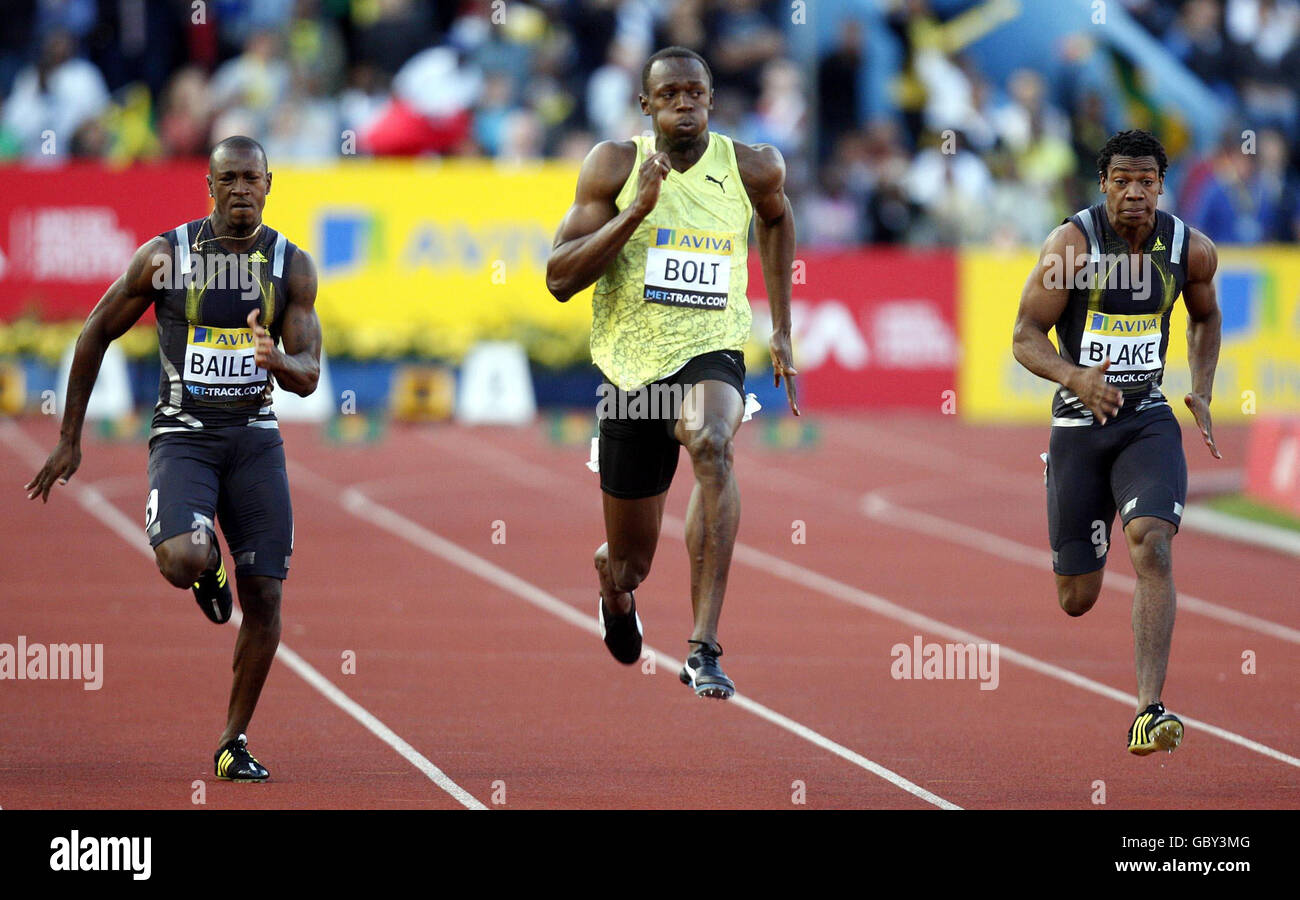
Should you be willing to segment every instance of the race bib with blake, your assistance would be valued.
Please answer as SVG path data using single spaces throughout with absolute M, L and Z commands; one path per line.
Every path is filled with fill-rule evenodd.
M 1121 386 L 1144 383 L 1150 377 L 1150 373 L 1162 368 L 1159 351 L 1162 338 L 1161 319 L 1160 314 L 1124 315 L 1112 315 L 1090 312 L 1087 316 L 1080 344 L 1079 364 L 1091 367 L 1110 359 L 1112 365 L 1106 372 L 1107 382 Z
M 255 363 L 255 338 L 249 328 L 217 328 L 208 326 L 190 325 L 185 360 L 184 382 L 189 393 L 198 400 L 225 402 L 259 398 L 267 381 L 267 371 Z
M 652 245 L 647 248 L 644 299 L 648 302 L 672 306 L 717 310 L 727 309 L 734 235 L 689 229 L 660 228 L 656 228 Z

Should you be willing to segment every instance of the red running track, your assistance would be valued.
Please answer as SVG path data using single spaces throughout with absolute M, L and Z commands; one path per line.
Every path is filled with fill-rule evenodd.
M 1118 547 L 1099 606 L 1077 621 L 1057 609 L 1047 559 L 1040 460 L 1047 429 L 974 429 L 941 417 L 822 418 L 820 445 L 809 451 L 773 450 L 749 427 L 737 439 L 743 517 L 721 630 L 727 668 L 746 700 L 729 704 L 698 700 L 675 679 L 690 628 L 687 565 L 680 524 L 689 490 L 689 465 L 683 456 L 653 572 L 637 595 L 654 661 L 625 669 L 612 661 L 595 634 L 592 552 L 602 539 L 597 478 L 583 467 L 587 447 L 552 445 L 543 429 L 395 428 L 380 445 L 336 447 L 313 428 L 285 426 L 298 540 L 285 596 L 284 642 L 304 665 L 275 664 L 249 737 L 274 778 L 265 786 L 229 785 L 212 779 L 210 756 L 224 717 L 234 630 L 210 626 L 187 593 L 168 587 L 143 551 L 144 447 L 88 441 L 82 471 L 43 508 L 19 493 L 57 434 L 52 421 L 0 422 L 0 460 L 11 492 L 0 527 L 0 642 L 103 643 L 105 676 L 98 692 L 69 681 L 0 681 L 0 806 L 7 808 L 191 808 L 200 789 L 207 808 L 793 808 L 1094 808 L 1102 781 L 1108 808 L 1300 808 L 1300 667 L 1295 596 L 1300 560 L 1185 529 L 1174 544 L 1180 608 L 1165 702 L 1192 723 L 1178 753 L 1137 759 L 1123 749 L 1134 689 L 1126 554 Z M 1001 646 L 997 689 L 981 691 L 978 680 L 894 680 L 892 646 L 922 641 L 989 640 Z M 1222 428 L 1220 464 L 1186 434 L 1192 480 L 1244 460 L 1244 432 Z M 1244 650 L 1255 653 L 1256 674 L 1242 674 Z M 325 695 L 345 693 L 356 716 Z

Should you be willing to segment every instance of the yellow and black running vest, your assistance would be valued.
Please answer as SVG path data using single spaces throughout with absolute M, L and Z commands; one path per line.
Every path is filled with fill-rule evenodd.
M 203 244 L 205 251 L 193 250 L 201 232 L 211 238 L 205 217 L 162 234 L 172 247 L 172 267 L 156 295 L 155 306 L 162 371 L 150 435 L 237 426 L 279 427 L 271 406 L 271 384 L 268 372 L 255 364 L 253 335 L 246 318 L 255 307 L 262 311 L 259 320 L 278 344 L 283 321 L 289 263 L 297 248 L 285 236 L 265 226 L 253 246 L 237 253 L 225 251 L 214 242 Z
M 1088 260 L 1070 287 L 1066 307 L 1056 326 L 1060 356 L 1073 363 L 1090 368 L 1109 358 L 1112 364 L 1105 376 L 1108 383 L 1124 392 L 1124 404 L 1117 415 L 1124 417 L 1167 402 L 1161 390 L 1169 333 L 1169 316 L 1186 280 L 1191 232 L 1178 217 L 1157 209 L 1155 227 L 1145 243 L 1140 258 L 1131 255 L 1128 244 L 1110 225 L 1103 202 L 1066 218 L 1086 235 Z M 1062 386 L 1055 392 L 1052 409 L 1053 425 L 1084 426 L 1093 423 L 1093 415 L 1077 396 Z
M 663 183 L 656 207 L 641 223 L 595 286 L 590 344 L 593 361 L 611 383 L 630 391 L 674 373 L 693 357 L 716 349 L 742 352 L 750 333 L 751 313 L 747 297 L 747 243 L 752 207 L 739 174 L 732 139 L 712 131 L 703 156 L 685 172 L 671 171 Z M 636 159 L 615 203 L 621 212 L 636 198 L 640 166 L 654 151 L 654 137 L 636 136 Z

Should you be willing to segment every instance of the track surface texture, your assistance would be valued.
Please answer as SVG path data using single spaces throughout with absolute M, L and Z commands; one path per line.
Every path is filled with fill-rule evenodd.
M 586 469 L 587 445 L 553 443 L 544 424 L 522 429 L 394 426 L 376 445 L 336 446 L 316 426 L 284 425 L 297 537 L 284 603 L 283 646 L 249 731 L 250 747 L 273 774 L 264 786 L 217 782 L 210 761 L 224 718 L 235 629 L 213 626 L 157 573 L 143 536 L 146 450 L 142 443 L 86 439 L 81 471 L 43 507 L 20 492 L 56 439 L 57 424 L 47 418 L 0 422 L 0 465 L 6 486 L 0 530 L 0 642 L 103 644 L 103 686 L 94 692 L 73 681 L 0 681 L 0 807 L 9 808 L 192 808 L 200 790 L 207 808 L 841 808 L 1095 808 L 1096 782 L 1104 781 L 1106 809 L 1300 808 L 1299 559 L 1184 528 L 1173 544 L 1179 610 L 1164 702 L 1188 724 L 1178 751 L 1139 759 L 1125 752 L 1124 734 L 1133 716 L 1132 569 L 1116 524 L 1103 596 L 1089 615 L 1072 620 L 1057 608 L 1047 545 L 1042 463 L 1048 428 L 971 428 L 943 416 L 816 417 L 821 439 L 814 449 L 774 449 L 751 424 L 738 435 L 736 462 L 743 512 L 720 634 L 739 693 L 729 704 L 698 699 L 676 679 L 691 623 L 683 521 L 691 478 L 682 455 L 653 571 L 637 593 L 649 653 L 638 666 L 614 663 L 596 634 L 593 552 L 603 538 L 597 477 Z M 893 647 L 923 643 L 989 642 L 998 644 L 997 687 L 983 690 L 979 678 L 895 679 Z M 1193 490 L 1245 461 L 1245 430 L 1220 428 L 1221 463 L 1212 459 L 1187 421 L 1182 422 Z

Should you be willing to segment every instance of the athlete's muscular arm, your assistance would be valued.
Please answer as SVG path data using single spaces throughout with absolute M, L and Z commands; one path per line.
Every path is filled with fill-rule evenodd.
M 1076 225 L 1065 223 L 1055 229 L 1045 241 L 1040 256 L 1023 289 L 1013 335 L 1013 352 L 1018 362 L 1035 375 L 1060 384 L 1075 394 L 1103 425 L 1123 404 L 1122 391 L 1107 384 L 1104 374 L 1111 364 L 1109 359 L 1091 368 L 1074 365 L 1061 356 L 1047 336 L 1066 309 L 1070 285 L 1078 268 L 1086 265 L 1087 255 L 1086 239 Z M 1066 261 L 1074 260 L 1072 271 L 1065 271 Z
M 794 378 L 798 374 L 792 362 L 790 309 L 791 289 L 791 273 L 796 244 L 795 223 L 792 209 L 784 190 L 785 164 L 779 150 L 769 145 L 747 146 L 734 141 L 738 169 L 755 213 L 755 229 L 769 301 L 773 330 L 769 342 L 775 386 L 785 377 L 788 398 L 793 414 L 799 415 Z
M 258 365 L 273 373 L 276 381 L 283 388 L 304 397 L 314 392 L 318 384 L 322 338 L 321 326 L 314 308 L 317 291 L 317 276 L 315 266 L 309 255 L 300 249 L 295 254 L 290 264 L 287 280 L 287 300 L 281 332 L 282 350 L 276 346 L 266 328 L 258 322 L 260 308 L 249 313 L 248 321 L 256 340 L 255 360 Z
M 596 282 L 640 224 L 656 206 L 662 182 L 671 170 L 666 152 L 654 153 L 643 162 L 638 175 L 638 192 L 634 201 L 620 213 L 617 208 L 616 199 L 631 170 L 636 152 L 633 143 L 606 141 L 595 146 L 585 160 L 580 172 L 574 202 L 560 224 L 547 265 L 547 288 L 561 303 Z
M 1215 458 L 1222 458 L 1213 438 L 1210 406 L 1221 341 L 1221 317 L 1213 281 L 1217 266 L 1217 251 L 1213 243 L 1201 232 L 1192 229 L 1190 233 L 1187 276 L 1182 294 L 1188 311 L 1188 359 L 1192 377 L 1192 392 L 1185 395 L 1185 403 L 1193 414 L 1207 447 Z
M 81 459 L 80 440 L 86 410 L 107 346 L 137 322 L 153 301 L 156 290 L 171 271 L 172 261 L 169 242 L 164 238 L 157 237 L 143 245 L 135 252 L 125 273 L 111 285 L 89 315 L 77 341 L 68 381 L 64 414 L 58 443 L 41 470 L 25 487 L 29 500 L 39 496 L 45 503 L 55 482 L 66 484 L 79 467 Z

